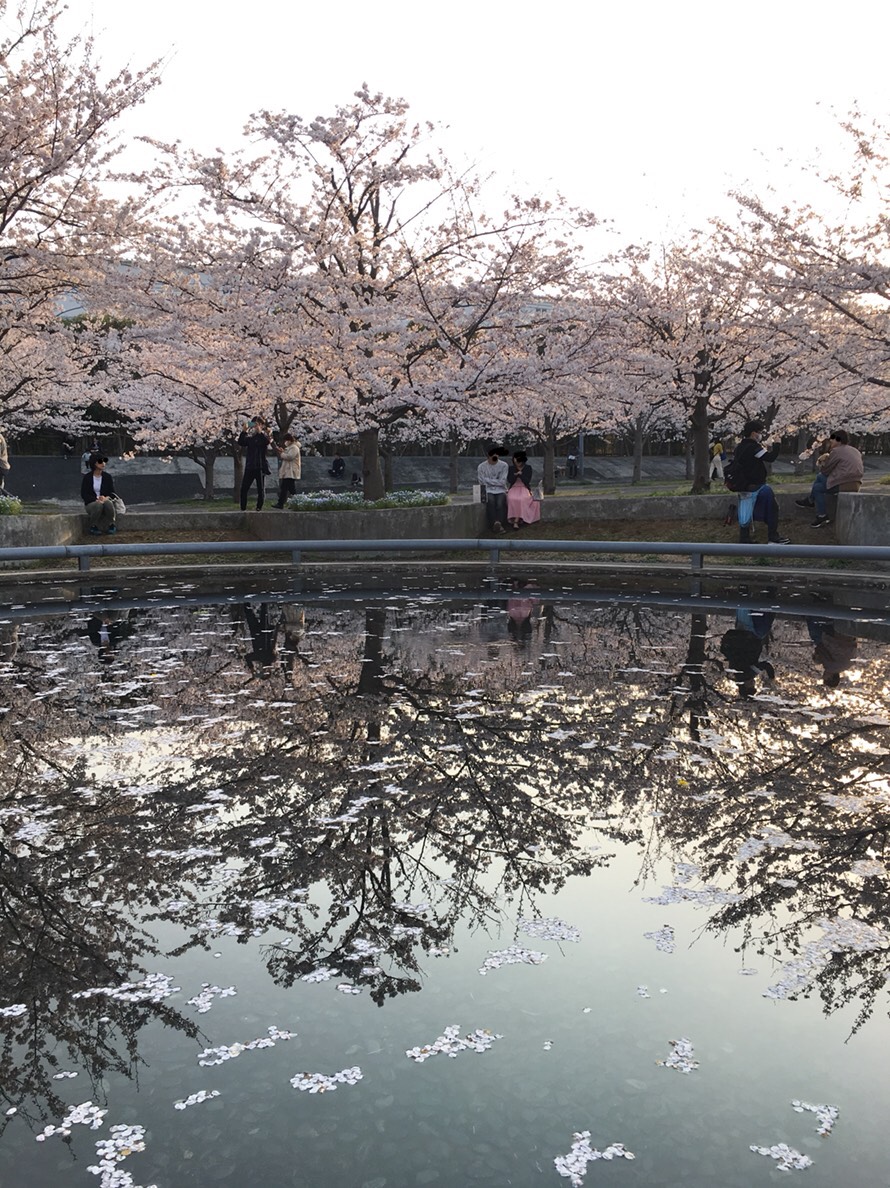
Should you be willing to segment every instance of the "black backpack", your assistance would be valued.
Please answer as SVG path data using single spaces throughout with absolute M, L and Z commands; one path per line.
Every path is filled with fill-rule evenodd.
M 747 479 L 735 459 L 731 459 L 724 465 L 724 486 L 729 490 L 735 492 L 742 492 L 746 491 L 748 484 Z

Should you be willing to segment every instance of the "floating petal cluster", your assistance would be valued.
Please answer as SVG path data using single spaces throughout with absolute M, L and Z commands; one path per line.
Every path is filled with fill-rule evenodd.
M 590 1146 L 590 1130 L 574 1133 L 571 1150 L 565 1155 L 555 1157 L 554 1164 L 559 1175 L 570 1180 L 572 1188 L 581 1188 L 588 1163 L 599 1159 L 610 1160 L 616 1158 L 635 1159 L 635 1155 L 629 1151 L 620 1143 L 613 1143 L 601 1151 Z
M 778 1170 L 787 1171 L 803 1169 L 812 1165 L 812 1159 L 784 1143 L 781 1143 L 768 1147 L 751 1144 L 749 1149 L 753 1152 L 770 1157 L 778 1162 Z
M 644 897 L 644 902 L 662 905 L 668 905 L 683 902 L 691 902 L 699 906 L 709 906 L 733 903 L 737 902 L 741 897 L 741 893 L 725 891 L 710 885 L 697 889 L 684 886 L 664 887 L 660 895 L 656 897 Z
M 258 1038 L 249 1042 L 204 1049 L 198 1056 L 198 1064 L 205 1067 L 210 1067 L 222 1064 L 229 1060 L 239 1057 L 244 1051 L 268 1048 L 275 1046 L 276 1041 L 293 1039 L 297 1033 L 286 1031 L 282 1031 L 273 1025 L 269 1027 L 267 1036 Z
M 307 974 L 301 976 L 301 980 L 308 983 L 318 983 L 330 980 L 337 972 L 329 967 L 321 967 Z
M 795 1099 L 791 1104 L 796 1113 L 808 1111 L 816 1114 L 818 1123 L 816 1134 L 825 1137 L 830 1134 L 839 1116 L 839 1107 L 825 1104 L 813 1104 Z
M 5 1007 L 0 1007 L 0 1017 L 17 1017 L 22 1015 L 26 1012 L 27 1008 L 26 1004 L 16 1004 Z
M 644 938 L 649 939 L 654 941 L 658 950 L 662 952 L 673 953 L 675 946 L 675 939 L 674 930 L 671 926 L 666 924 L 660 930 L 644 933 Z
M 830 920 L 823 918 L 816 922 L 823 931 L 823 937 L 805 945 L 800 956 L 786 963 L 782 968 L 778 982 L 763 991 L 763 996 L 775 999 L 784 999 L 806 988 L 830 961 L 833 954 L 845 951 L 867 952 L 890 948 L 890 934 L 883 928 L 852 919 L 840 919 Z
M 322 1073 L 312 1073 L 302 1072 L 295 1075 L 290 1081 L 291 1085 L 301 1091 L 307 1091 L 313 1094 L 336 1090 L 339 1084 L 355 1084 L 364 1077 L 359 1066 L 352 1066 L 329 1076 Z
M 167 975 L 157 973 L 149 975 L 142 981 L 133 983 L 123 983 L 118 986 L 98 987 L 76 992 L 70 996 L 74 999 L 87 999 L 98 996 L 105 996 L 114 1000 L 133 1003 L 151 1002 L 158 1003 L 179 992 L 181 988 L 173 985 L 173 979 Z
M 110 1128 L 110 1138 L 96 1142 L 96 1149 L 99 1163 L 86 1169 L 91 1173 L 101 1177 L 100 1188 L 136 1188 L 130 1173 L 122 1171 L 117 1165 L 132 1154 L 145 1150 L 145 1128 L 138 1125 L 117 1125 Z
M 459 1036 L 459 1025 L 451 1025 L 431 1044 L 406 1050 L 406 1056 L 420 1063 L 437 1054 L 445 1054 L 454 1059 L 461 1051 L 472 1050 L 480 1053 L 489 1049 L 495 1040 L 503 1037 L 488 1030 L 477 1029 L 463 1037 Z
M 202 989 L 200 993 L 187 1001 L 187 1005 L 197 1006 L 198 1013 L 207 1013 L 211 1008 L 215 997 L 223 998 L 236 995 L 237 991 L 234 986 L 224 988 L 206 983 L 202 983 Z
M 699 1067 L 699 1063 L 694 1057 L 694 1051 L 692 1043 L 685 1036 L 677 1040 L 670 1040 L 669 1042 L 673 1050 L 667 1059 L 655 1061 L 658 1065 L 674 1069 L 687 1074 Z
M 100 1109 L 91 1102 L 91 1100 L 71 1108 L 58 1126 L 47 1125 L 40 1134 L 35 1136 L 36 1141 L 43 1142 L 48 1137 L 59 1134 L 65 1137 L 71 1134 L 71 1130 L 74 1125 L 84 1125 L 94 1130 L 101 1128 L 108 1109 Z
M 506 965 L 519 964 L 539 965 L 546 960 L 546 954 L 514 945 L 504 950 L 491 951 L 479 971 L 480 975 L 484 976 L 490 971 Z
M 195 1104 L 199 1104 L 210 1099 L 220 1096 L 220 1090 L 215 1090 L 209 1091 L 201 1090 L 183 1099 L 179 1100 L 174 1103 L 174 1108 L 181 1111 Z
M 767 849 L 787 848 L 798 851 L 808 850 L 813 851 L 818 850 L 818 845 L 810 839 L 796 839 L 786 832 L 768 824 L 762 828 L 758 836 L 749 838 L 741 844 L 736 855 L 736 861 L 743 861 L 758 855 Z
M 555 917 L 546 917 L 533 920 L 522 918 L 518 919 L 518 926 L 520 930 L 530 936 L 540 939 L 576 942 L 580 941 L 581 937 L 580 930 Z

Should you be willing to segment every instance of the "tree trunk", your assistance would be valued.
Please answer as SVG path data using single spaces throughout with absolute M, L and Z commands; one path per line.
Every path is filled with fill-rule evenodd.
M 545 428 L 543 478 L 543 490 L 545 495 L 553 495 L 555 491 L 555 469 L 556 435 L 553 423 L 549 417 L 545 417 Z
M 212 501 L 214 498 L 214 472 L 215 462 L 218 456 L 218 450 L 205 450 L 203 465 L 205 479 L 204 480 L 204 501 Z
M 359 437 L 361 452 L 363 484 L 363 496 L 366 501 L 375 501 L 384 497 L 385 491 L 383 477 L 380 466 L 379 443 L 379 432 L 377 428 L 361 430 Z
M 382 460 L 383 468 L 383 477 L 385 492 L 390 492 L 394 489 L 393 468 L 393 454 L 391 449 L 380 454 Z
M 693 437 L 691 428 L 687 426 L 684 445 L 685 478 L 690 481 L 693 477 Z
M 236 445 L 233 452 L 234 462 L 234 483 L 233 498 L 235 502 L 240 504 L 240 493 L 243 477 L 244 468 L 243 457 L 241 449 Z
M 456 434 L 452 433 L 449 440 L 449 493 L 452 495 L 457 494 L 459 482 L 459 443 Z
M 643 442 L 644 434 L 644 417 L 643 413 L 639 413 L 635 421 L 634 428 L 633 459 L 633 472 L 632 483 L 637 484 L 641 481 L 642 471 Z
M 694 473 L 692 494 L 706 493 L 710 487 L 709 426 L 708 413 L 708 399 L 706 395 L 698 395 L 696 400 L 691 420 L 689 438 L 692 444 L 694 459 Z

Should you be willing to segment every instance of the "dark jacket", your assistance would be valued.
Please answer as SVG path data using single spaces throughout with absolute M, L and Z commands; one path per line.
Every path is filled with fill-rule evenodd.
M 239 444 L 244 454 L 244 463 L 245 471 L 261 472 L 268 475 L 269 469 L 267 458 L 267 452 L 271 442 L 269 436 L 259 431 L 252 433 L 242 432 L 239 438 Z
M 779 455 L 779 445 L 778 441 L 769 451 L 760 443 L 751 438 L 744 438 L 736 448 L 733 455 L 733 463 L 743 482 L 745 489 L 754 490 L 767 483 L 766 464 L 774 462 Z
M 88 505 L 96 500 L 96 495 L 94 489 L 92 471 L 83 476 L 81 490 L 81 494 L 84 504 Z M 108 473 L 103 473 L 101 481 L 101 495 L 108 497 L 112 496 L 115 492 L 114 483 L 112 478 Z
M 521 480 L 526 487 L 531 488 L 532 476 L 532 470 L 531 465 L 526 463 L 518 473 L 512 466 L 508 474 L 508 486 L 512 487 L 516 481 Z

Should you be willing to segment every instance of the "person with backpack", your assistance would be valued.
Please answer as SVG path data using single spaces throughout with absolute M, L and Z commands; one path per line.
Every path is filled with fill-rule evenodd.
M 752 520 L 759 520 L 766 523 L 769 543 L 786 544 L 791 541 L 780 534 L 778 527 L 779 514 L 774 492 L 768 483 L 766 466 L 778 457 L 780 443 L 776 442 L 770 450 L 763 444 L 764 424 L 761 420 L 751 420 L 744 425 L 743 439 L 736 448 L 732 458 L 725 468 L 725 486 L 739 494 L 739 519 L 740 543 L 752 543 Z M 744 499 L 745 495 L 753 495 L 754 499 Z

